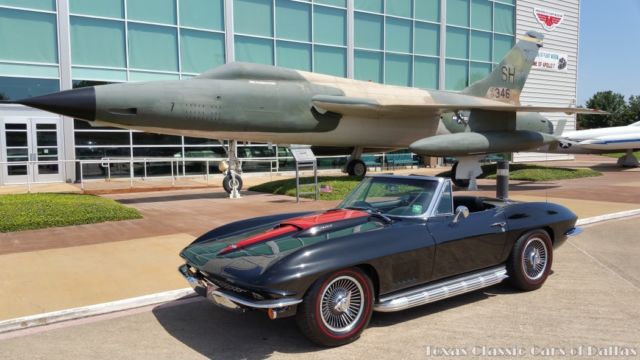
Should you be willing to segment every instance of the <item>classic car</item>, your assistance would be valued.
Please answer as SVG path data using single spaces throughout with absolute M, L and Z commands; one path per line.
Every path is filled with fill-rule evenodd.
M 506 279 L 516 288 L 525 291 L 537 289 L 544 283 L 551 269 L 553 250 L 565 242 L 566 238 L 581 232 L 576 226 L 577 216 L 565 207 L 552 203 L 534 202 L 526 203 L 471 196 L 454 196 L 450 180 L 438 177 L 379 175 L 365 177 L 337 208 L 316 213 L 292 213 L 260 217 L 224 225 L 201 236 L 180 253 L 186 263 L 178 269 L 198 294 L 225 308 L 242 311 L 256 309 L 265 311 L 271 319 L 295 316 L 300 330 L 311 341 L 324 346 L 337 346 L 356 340 L 368 325 L 373 311 L 392 312 L 429 303 L 496 284 Z

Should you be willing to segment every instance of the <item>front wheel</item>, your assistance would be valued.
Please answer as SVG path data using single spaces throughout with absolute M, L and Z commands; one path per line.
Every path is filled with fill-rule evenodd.
M 367 170 L 367 167 L 363 161 L 359 159 L 355 159 L 357 160 L 350 160 L 350 161 L 347 166 L 347 173 L 351 176 L 362 177 L 366 174 Z
M 534 230 L 525 234 L 518 239 L 515 244 L 507 264 L 507 268 L 511 284 L 515 287 L 524 291 L 530 291 L 540 288 L 546 280 L 550 272 L 553 258 L 553 252 L 552 243 L 550 238 L 546 231 L 542 230 Z
M 299 305 L 296 317 L 297 324 L 302 333 L 310 340 L 318 345 L 330 347 L 343 345 L 355 341 L 367 326 L 371 318 L 374 296 L 372 283 L 368 276 L 357 267 L 337 271 L 317 281 L 305 295 L 303 303 Z
M 228 174 L 224 177 L 223 182 L 223 186 L 224 190 L 228 193 L 231 193 L 235 184 L 236 187 L 239 192 L 242 188 L 243 184 L 241 176 L 237 174 L 236 173 L 234 177 L 230 174 Z

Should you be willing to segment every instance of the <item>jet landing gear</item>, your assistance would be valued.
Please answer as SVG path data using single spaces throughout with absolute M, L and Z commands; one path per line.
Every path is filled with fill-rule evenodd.
M 224 190 L 228 193 L 230 198 L 240 198 L 240 190 L 242 189 L 243 183 L 242 179 L 240 175 L 241 171 L 241 165 L 237 157 L 237 140 L 231 140 L 225 149 L 229 158 L 229 162 L 222 161 L 219 165 L 219 170 L 225 175 L 222 183 Z
M 346 165 L 345 171 L 351 176 L 363 177 L 367 171 L 367 167 L 365 163 L 359 158 L 361 158 L 363 149 L 356 147 L 353 151 Z
M 619 166 L 627 168 L 638 167 L 639 165 L 638 159 L 635 156 L 633 150 L 627 150 L 626 154 L 618 159 L 617 163 Z
M 459 157 L 457 162 L 453 166 L 451 172 L 451 180 L 457 187 L 466 188 L 469 190 L 477 190 L 476 178 L 483 173 L 480 164 L 480 160 L 485 156 L 469 156 L 467 157 Z

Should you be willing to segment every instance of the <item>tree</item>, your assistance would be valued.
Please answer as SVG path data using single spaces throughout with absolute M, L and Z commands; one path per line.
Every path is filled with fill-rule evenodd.
M 630 96 L 627 107 L 628 109 L 629 122 L 633 122 L 640 121 L 640 95 L 635 95 L 637 96 Z
M 586 103 L 587 108 L 603 110 L 609 112 L 611 115 L 590 115 L 584 114 L 580 115 L 578 121 L 581 129 L 596 128 L 625 125 L 630 123 L 628 109 L 624 97 L 624 95 L 610 91 L 601 91 L 593 95 Z

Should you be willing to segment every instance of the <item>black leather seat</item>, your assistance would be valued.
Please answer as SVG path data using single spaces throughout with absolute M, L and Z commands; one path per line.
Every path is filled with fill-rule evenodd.
M 485 205 L 480 197 L 472 196 L 454 196 L 454 208 L 457 208 L 459 206 L 464 206 L 468 208 L 470 212 L 476 212 L 485 210 Z

